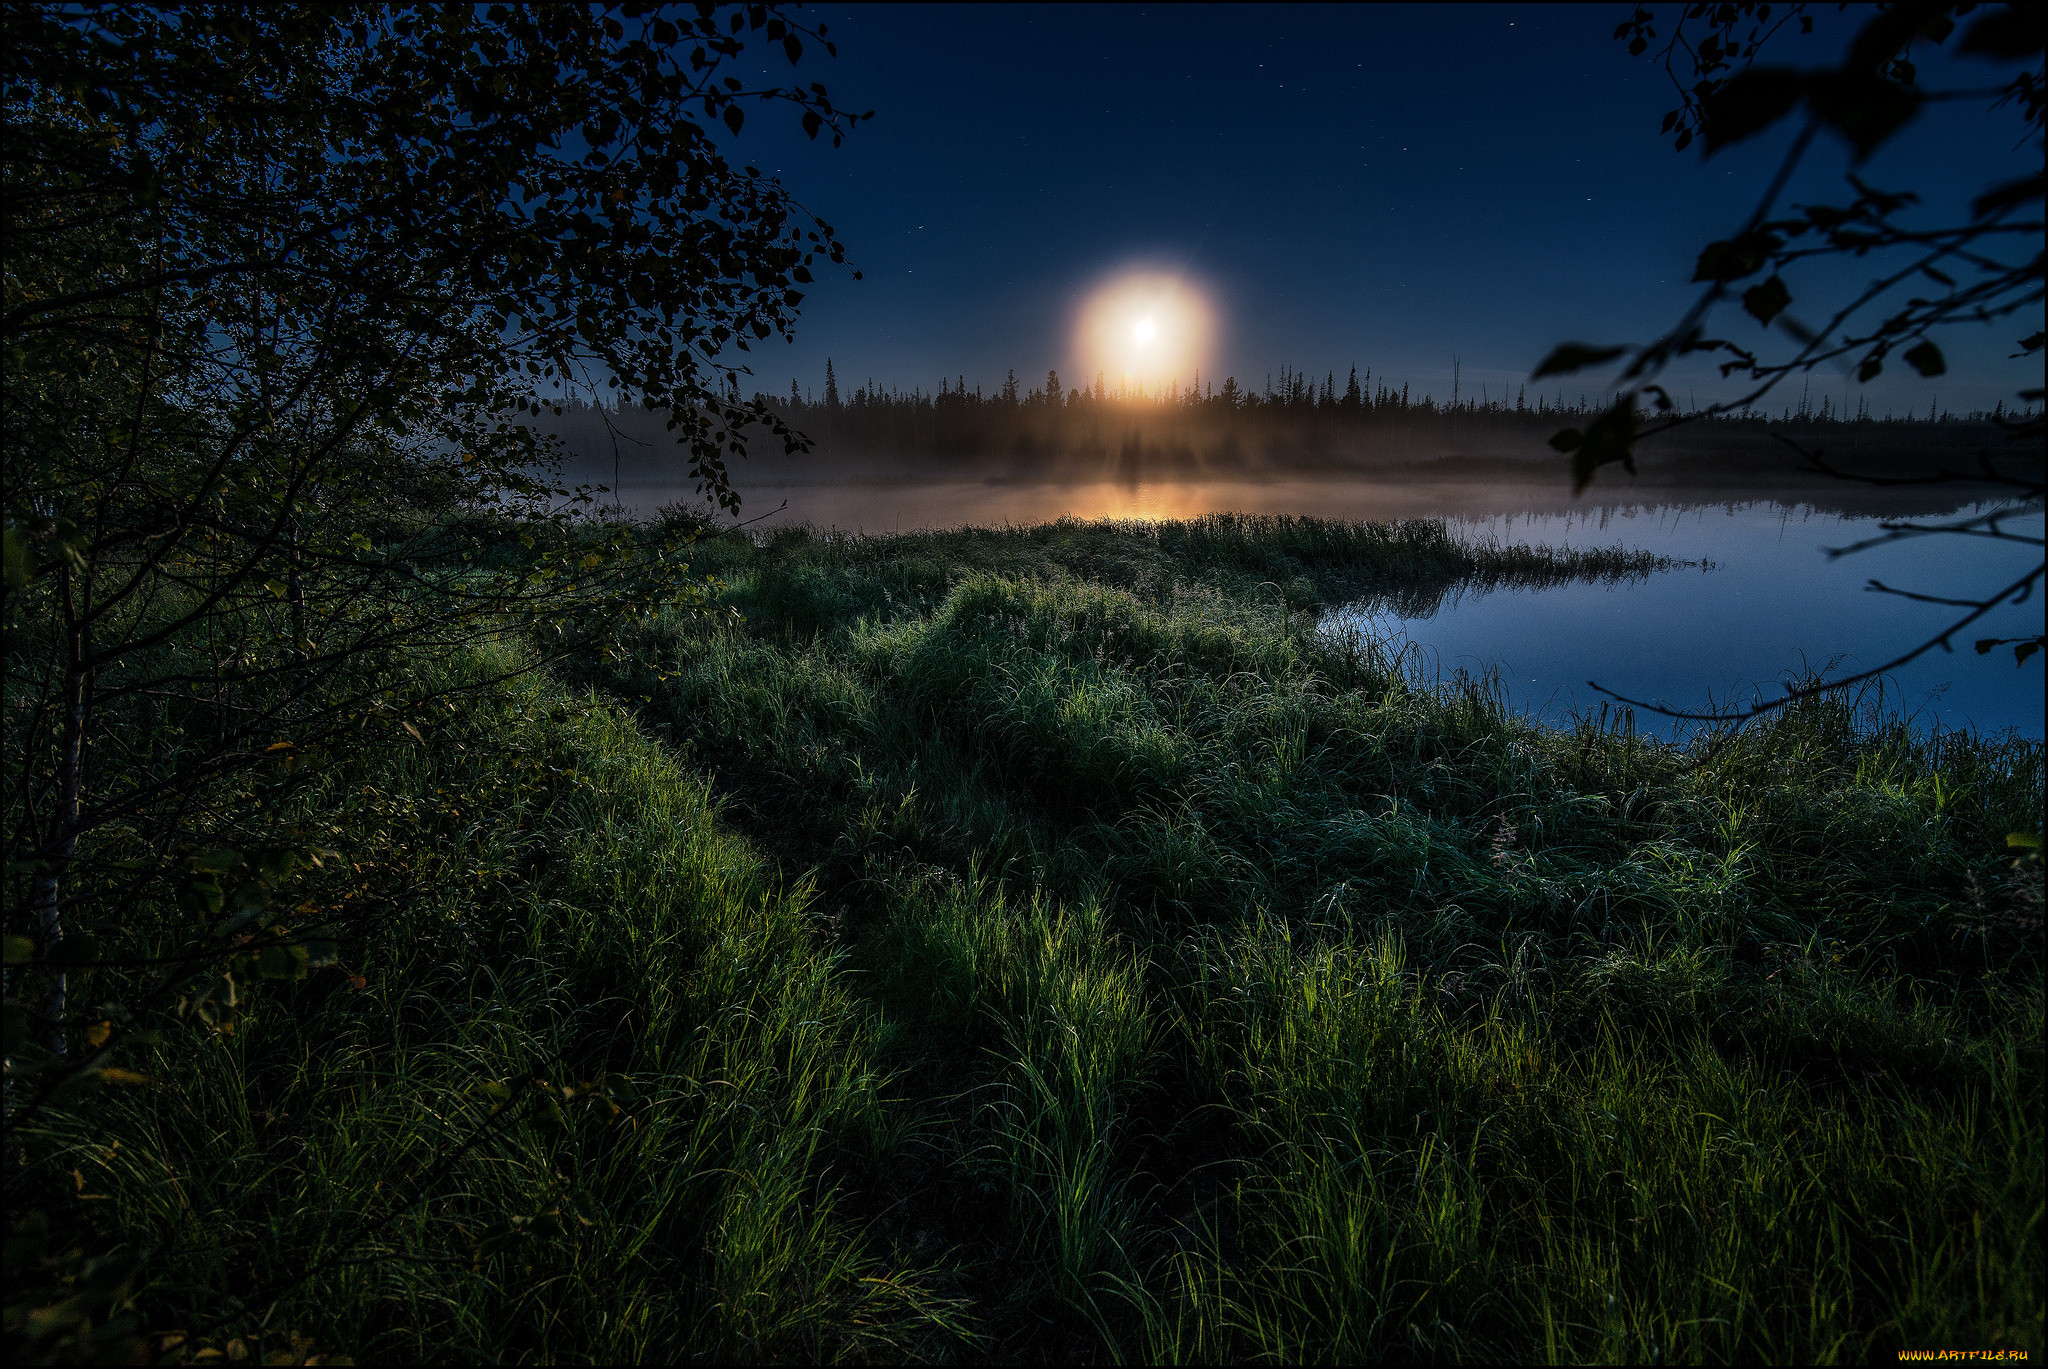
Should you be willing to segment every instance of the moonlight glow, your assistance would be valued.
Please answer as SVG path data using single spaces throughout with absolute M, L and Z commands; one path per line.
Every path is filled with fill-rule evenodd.
M 1165 274 L 1139 273 L 1120 276 L 1103 285 L 1090 297 L 1080 312 L 1077 343 L 1085 368 L 1084 383 L 1100 372 L 1112 391 L 1135 390 L 1154 395 L 1176 381 L 1187 386 L 1206 358 L 1212 331 L 1212 312 L 1198 291 L 1185 279 Z

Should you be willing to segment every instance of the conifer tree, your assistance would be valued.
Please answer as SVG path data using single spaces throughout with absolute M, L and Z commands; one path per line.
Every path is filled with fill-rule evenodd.
M 825 397 L 825 405 L 828 410 L 836 413 L 841 405 L 832 362 L 828 356 L 826 370 Z

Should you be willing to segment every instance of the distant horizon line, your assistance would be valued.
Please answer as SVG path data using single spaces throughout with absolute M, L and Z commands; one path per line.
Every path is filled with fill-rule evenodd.
M 1194 396 L 1204 401 L 1221 395 L 1212 378 L 1204 383 L 1204 368 L 1196 368 L 1186 381 L 1176 378 L 1148 383 L 1125 376 L 1111 386 L 1106 368 L 1097 367 L 1094 380 L 1081 386 L 1061 383 L 1069 403 L 1077 394 L 1088 400 L 1168 403 Z M 1923 400 L 1901 405 L 1897 396 L 1890 397 L 1882 416 L 1872 408 L 1870 397 L 1844 378 L 1839 396 L 1824 376 L 1818 395 L 1811 376 L 1803 377 L 1800 396 L 1768 406 L 1757 404 L 1717 412 L 1723 417 L 1746 413 L 1765 415 L 1773 408 L 1797 414 L 1814 414 L 1819 403 L 1841 412 L 1853 405 L 1856 413 L 1869 418 L 1920 420 Z M 1374 367 L 1348 363 L 1344 380 L 1337 379 L 1337 368 L 1326 367 L 1322 379 L 1288 362 L 1264 372 L 1262 390 L 1230 373 L 1223 385 L 1238 384 L 1236 395 L 1262 402 L 1296 396 L 1295 384 L 1311 394 L 1333 390 L 1342 397 L 1355 377 L 1369 400 L 1374 390 Z M 1012 366 L 1001 383 L 967 382 L 964 372 L 938 378 L 938 389 L 929 390 L 916 383 L 877 383 L 871 376 L 852 388 L 894 399 L 930 399 L 968 393 L 981 402 L 1000 402 L 1006 389 L 1016 385 L 1018 402 L 1043 394 L 1043 384 L 1027 388 Z M 1464 390 L 1476 383 L 1480 409 L 1496 403 L 1513 411 L 1518 397 L 1527 398 L 1532 381 L 1526 377 L 1503 380 L 1498 374 L 1484 374 L 1473 382 L 1460 382 L 1461 357 L 1454 353 L 1450 380 L 1451 398 L 1437 402 L 1432 388 L 1409 402 L 1411 407 L 1427 403 L 1444 411 L 1469 411 L 1474 398 Z M 2043 403 L 2009 393 L 1964 411 L 1939 407 L 1940 390 L 1930 390 L 1925 402 L 1935 405 L 1937 418 L 1959 418 L 2039 415 Z M 1582 391 L 1578 406 L 1571 405 L 1566 389 L 1544 385 L 1537 394 L 1552 401 L 1546 408 L 1594 408 L 1593 390 Z M 1697 386 L 1686 389 L 1686 403 L 1675 412 L 1707 415 L 1725 401 L 1696 402 Z M 815 385 L 802 386 L 802 403 L 810 407 L 826 402 Z M 1383 372 L 1379 379 L 1391 389 L 1413 388 L 1423 382 L 1388 379 Z M 826 385 L 834 382 L 834 358 L 825 357 Z M 787 398 L 765 388 L 753 392 L 780 402 Z M 1985 382 L 1965 383 L 1956 387 L 1968 391 Z M 1059 368 L 1051 367 L 1046 376 L 1058 375 Z M 802 384 L 792 376 L 792 390 Z M 1785 393 L 1781 386 L 1771 397 Z
M 1185 390 L 1177 378 L 1148 388 L 1123 376 L 1114 390 L 1108 385 L 1106 368 L 1097 368 L 1093 383 L 1072 387 L 1059 380 L 1058 368 L 1048 368 L 1044 381 L 1060 384 L 1059 408 L 1109 403 L 1165 407 L 1225 402 L 1225 407 L 1327 408 L 1434 412 L 1440 414 L 1584 414 L 1607 408 L 1611 400 L 1595 401 L 1592 389 L 1582 389 L 1575 405 L 1564 388 L 1544 385 L 1530 403 L 1527 380 L 1497 386 L 1481 379 L 1477 397 L 1463 392 L 1454 368 L 1452 398 L 1439 402 L 1430 389 L 1415 397 L 1412 381 L 1374 380 L 1372 368 L 1349 367 L 1341 393 L 1330 368 L 1320 380 L 1288 363 L 1280 366 L 1278 387 L 1267 371 L 1263 390 L 1238 385 L 1235 374 L 1226 377 L 1221 391 L 1196 368 Z M 1925 415 L 1916 403 L 1902 413 L 1889 404 L 1881 415 L 1869 406 L 1867 395 L 1856 395 L 1856 409 L 1836 405 L 1832 387 L 1823 390 L 1816 408 L 1809 377 L 1795 401 L 1789 395 L 1778 404 L 1721 408 L 1718 400 L 1701 407 L 1690 389 L 1683 406 L 1673 403 L 1664 413 L 1686 417 L 1765 419 L 1806 419 L 1822 421 L 1987 421 L 2037 418 L 2043 410 L 2039 401 L 2015 406 L 2002 397 L 1989 406 L 1959 411 L 1941 407 L 1939 391 L 1930 391 Z M 990 392 L 978 381 L 970 387 L 963 372 L 940 378 L 936 390 L 882 384 L 869 377 L 840 393 L 833 359 L 826 358 L 826 393 L 792 379 L 787 395 L 754 388 L 752 399 L 810 409 L 867 402 L 927 404 L 954 403 L 1051 408 L 1044 383 L 1025 390 L 1011 367 L 1002 386 Z M 571 387 L 556 400 L 583 407 L 579 390 L 589 393 L 594 408 L 623 409 L 628 395 L 622 387 L 612 389 L 613 405 L 594 384 Z M 740 399 L 737 373 L 727 395 Z M 1841 399 L 1852 397 L 1846 384 Z

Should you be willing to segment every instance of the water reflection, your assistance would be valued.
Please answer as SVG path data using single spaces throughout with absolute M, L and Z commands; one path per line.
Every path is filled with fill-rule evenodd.
M 1574 499 L 1560 470 L 1522 480 L 1315 478 L 1141 481 L 1113 480 L 1067 483 L 996 480 L 945 480 L 869 474 L 828 482 L 739 481 L 745 517 L 767 526 L 794 522 L 867 533 L 1047 522 L 1061 517 L 1160 520 L 1222 512 L 1307 514 L 1335 519 L 1385 521 L 1429 516 L 1481 520 L 1536 515 L 1566 516 L 1574 527 L 1595 527 L 1669 507 L 1734 507 L 1758 501 L 1756 489 L 1651 489 L 1611 483 Z M 1773 503 L 1789 508 L 1873 515 L 1952 510 L 1966 501 L 1939 490 L 1913 496 L 1921 503 L 1902 503 L 1900 492 L 1839 483 L 1772 494 Z M 629 514 L 650 515 L 669 503 L 694 501 L 686 483 L 626 483 L 617 500 Z
M 2038 550 L 1935 536 L 1896 543 L 1831 561 L 1824 553 L 1876 533 L 1878 520 L 1754 502 L 1746 505 L 1615 510 L 1576 514 L 1520 513 L 1450 521 L 1459 534 L 1551 545 L 1631 545 L 1711 565 L 1612 584 L 1468 591 L 1415 613 L 1398 604 L 1355 603 L 1324 617 L 1325 632 L 1358 632 L 1414 648 L 1431 669 L 1482 674 L 1494 670 L 1512 702 L 1556 722 L 1603 702 L 1590 680 L 1623 695 L 1692 710 L 1774 696 L 1783 677 L 1830 666 L 1845 674 L 1882 663 L 1954 620 L 1957 610 L 1870 592 L 1871 579 L 1937 596 L 1973 597 L 2021 575 Z M 1885 681 L 1886 699 L 1930 724 L 2044 736 L 2042 676 L 2037 661 L 2018 668 L 2009 651 L 1979 658 L 1964 640 L 1954 654 L 1931 653 L 1893 672 Z M 2040 633 L 2043 615 L 2038 601 L 2000 609 L 1968 630 L 1968 639 Z M 2013 531 L 2039 536 L 2039 513 L 2010 525 Z M 1644 713 L 1644 727 L 1672 733 L 1677 725 Z

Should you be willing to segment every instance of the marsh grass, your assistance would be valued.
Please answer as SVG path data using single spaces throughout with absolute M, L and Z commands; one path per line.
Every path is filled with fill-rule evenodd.
M 137 1066 L 154 1084 L 92 1093 L 27 1140 L 9 1182 L 100 1239 L 155 1249 L 146 1315 L 207 1345 L 309 1343 L 361 1359 L 1616 1360 L 1863 1360 L 1905 1346 L 2042 1347 L 2043 1086 L 2040 867 L 2015 863 L 2005 834 L 2040 830 L 2040 745 L 1910 728 L 1869 699 L 1815 698 L 1749 728 L 1670 745 L 1607 713 L 1555 730 L 1516 717 L 1483 681 L 1433 681 L 1367 641 L 1317 634 L 1314 604 L 1545 576 L 1650 574 L 1647 560 L 1458 546 L 1436 528 L 1220 518 L 854 539 L 795 530 L 701 545 L 742 613 L 646 623 L 620 660 L 587 659 L 576 678 L 503 684 L 430 736 L 304 798 L 337 831 L 378 832 L 421 872 L 399 934 L 353 950 L 345 966 L 256 1005 L 232 1033 L 168 1033 Z
M 386 854 L 417 853 L 436 867 L 397 934 L 350 957 L 357 981 L 321 975 L 256 1006 L 225 1032 L 175 1034 L 130 1061 L 155 1083 L 100 1092 L 37 1129 L 22 1186 L 75 1170 L 82 1219 L 156 1255 L 151 1319 L 183 1353 L 288 1354 L 294 1341 L 361 1360 L 514 1359 L 623 1361 L 890 1353 L 901 1336 L 957 1320 L 901 1266 L 882 1267 L 836 1213 L 830 1157 L 862 1132 L 879 1096 L 871 1033 L 812 923 L 810 885 L 783 883 L 742 840 L 718 831 L 708 790 L 618 713 L 531 682 L 505 686 L 422 748 L 397 753 L 327 797 L 343 830 L 368 831 L 386 798 L 408 796 L 409 833 Z M 508 771 L 546 776 L 507 803 L 468 813 L 467 800 Z
M 1359 595 L 1651 573 L 1639 557 L 1574 558 L 1451 543 L 1438 528 L 1219 518 L 1178 525 L 1084 525 L 857 540 L 790 531 L 716 553 L 745 624 L 652 631 L 613 684 L 661 734 L 715 773 L 737 820 L 824 881 L 876 1007 L 907 1104 L 924 1108 L 928 1176 L 1005 1158 L 1010 1203 L 956 1231 L 986 1307 L 1065 1305 L 1094 1331 L 1093 1353 L 1162 1358 L 1855 1359 L 1905 1344 L 2039 1342 L 2040 1134 L 2038 873 L 2014 868 L 2005 833 L 2039 828 L 2039 745 L 1911 729 L 1873 696 L 1819 698 L 1761 724 L 1676 745 L 1638 735 L 1624 712 L 1550 730 L 1519 719 L 1485 680 L 1432 681 L 1368 641 L 1319 637 L 1303 608 Z M 1094 926 L 1107 963 L 1064 949 L 1075 1000 L 1120 1005 L 1047 1057 L 1044 1001 L 992 989 Z M 1066 1353 L 1020 1314 L 998 1313 L 988 1330 L 1004 1353 Z M 1055 1232 L 1049 1214 L 1096 1211 L 1094 1245 Z M 997 1137 L 978 1097 L 1000 1097 Z

